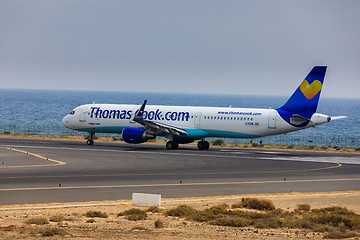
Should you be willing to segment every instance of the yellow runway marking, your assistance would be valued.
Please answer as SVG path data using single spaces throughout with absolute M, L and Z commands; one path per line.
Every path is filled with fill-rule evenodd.
M 97 174 L 79 175 L 74 175 L 52 176 L 29 176 L 9 177 L 0 177 L 0 179 L 14 179 L 37 178 L 60 178 L 83 177 L 105 177 L 128 176 L 162 176 L 185 175 L 203 175 L 226 174 L 239 174 L 262 173 L 281 173 L 298 172 L 317 171 L 329 169 L 338 168 L 342 166 L 342 164 L 334 162 L 335 166 L 324 167 L 322 168 L 304 169 L 288 170 L 260 171 L 238 172 L 196 172 L 192 173 L 187 172 L 183 173 L 179 172 L 180 173 L 145 173 L 123 174 L 101 174 L 95 175 Z
M 33 153 L 30 153 L 30 152 L 17 149 L 8 147 L 4 148 L 7 149 L 11 151 L 14 151 L 26 154 L 28 156 L 30 155 L 38 158 L 43 159 L 46 161 L 49 161 L 54 163 L 52 164 L 47 164 L 35 165 L 31 165 L 13 166 L 8 166 L 6 165 L 2 168 L 15 168 L 32 167 L 41 167 L 54 166 L 67 164 L 64 162 L 49 158 Z
M 179 183 L 159 184 L 152 184 L 130 185 L 124 185 L 102 186 L 63 186 L 62 189 L 83 189 L 106 188 L 120 188 L 143 187 L 157 187 L 176 186 L 181 187 L 185 186 L 193 186 L 216 185 L 230 185 L 253 184 L 261 184 L 278 183 L 286 184 L 291 183 L 314 182 L 321 182 L 344 181 L 360 181 L 360 178 L 350 178 L 346 179 L 319 179 L 297 180 L 289 180 L 285 183 L 281 180 L 267 181 L 261 181 L 239 182 L 229 182 L 207 183 L 184 183 L 180 186 Z M 0 189 L 0 191 L 10 191 L 33 190 L 57 190 L 62 191 L 57 187 L 41 187 L 37 188 L 20 188 L 4 189 Z

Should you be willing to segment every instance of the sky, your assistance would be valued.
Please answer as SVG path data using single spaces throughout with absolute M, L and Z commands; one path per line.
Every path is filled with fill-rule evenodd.
M 359 98 L 360 80 L 360 0 L 303 0 L 299 1 L 277 0 L 227 0 L 223 1 L 201 0 L 54 0 L 0 0 L 0 88 L 87 90 L 127 92 L 148 92 L 253 95 L 271 95 L 286 96 L 292 94 L 314 65 L 327 65 L 328 69 L 322 93 L 325 97 Z

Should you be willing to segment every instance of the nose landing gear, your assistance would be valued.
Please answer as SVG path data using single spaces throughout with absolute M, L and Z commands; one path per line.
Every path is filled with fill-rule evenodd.
M 89 135 L 89 139 L 86 141 L 87 145 L 93 145 L 94 144 L 93 135 L 94 137 L 95 133 L 90 133 Z

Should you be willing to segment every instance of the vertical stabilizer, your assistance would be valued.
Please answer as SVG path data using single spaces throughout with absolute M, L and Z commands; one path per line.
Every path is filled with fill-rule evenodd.
M 325 75 L 327 67 L 325 66 L 315 66 L 310 72 L 307 76 L 302 82 L 293 94 L 283 106 L 277 109 L 276 109 L 284 120 L 291 124 L 291 125 L 301 127 L 306 125 L 308 123 L 305 121 L 299 121 L 299 119 L 309 120 L 316 111 Z M 292 117 L 294 121 L 290 121 Z M 299 122 L 303 122 L 300 125 Z

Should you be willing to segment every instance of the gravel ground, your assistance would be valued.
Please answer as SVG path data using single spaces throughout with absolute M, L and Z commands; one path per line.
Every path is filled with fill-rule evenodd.
M 159 213 L 148 213 L 148 219 L 137 221 L 129 221 L 124 216 L 118 217 L 117 214 L 133 207 L 129 205 L 130 200 L 120 200 L 116 201 L 109 201 L 78 203 L 61 203 L 16 205 L 0 206 L 0 239 L 36 239 L 43 236 L 38 232 L 50 227 L 66 230 L 67 235 L 62 236 L 44 237 L 42 238 L 61 239 L 155 239 L 161 240 L 166 239 L 322 239 L 324 235 L 305 230 L 293 229 L 257 229 L 250 227 L 237 228 L 233 227 L 216 226 L 203 223 L 194 222 L 175 217 L 166 217 Z M 274 194 L 262 194 L 240 195 L 222 196 L 198 198 L 164 199 L 160 208 L 167 209 L 173 208 L 181 204 L 186 204 L 197 209 L 202 209 L 223 203 L 231 204 L 239 202 L 244 197 L 254 197 L 272 200 L 277 208 L 281 208 L 290 211 L 296 208 L 296 204 L 305 203 L 309 204 L 313 208 L 320 208 L 332 206 L 344 206 L 360 215 L 360 191 L 347 191 L 343 192 L 313 193 L 299 193 L 295 192 Z M 53 222 L 45 225 L 25 224 L 26 220 L 40 217 L 48 219 L 53 216 L 61 216 L 65 219 L 61 223 Z M 91 219 L 83 215 L 88 211 L 98 211 L 105 212 L 110 216 L 106 218 L 95 218 L 93 223 L 87 222 Z M 159 218 L 165 225 L 161 228 L 155 228 L 155 222 Z M 144 210 L 148 207 L 138 207 Z M 23 208 L 10 210 L 10 208 Z

